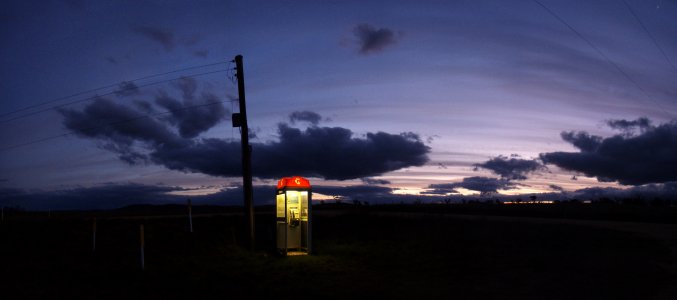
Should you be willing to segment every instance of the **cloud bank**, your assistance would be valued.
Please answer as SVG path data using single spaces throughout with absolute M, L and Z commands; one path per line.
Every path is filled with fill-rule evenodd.
M 91 187 L 78 187 L 52 191 L 25 190 L 12 188 L 0 188 L 0 206 L 36 210 L 48 210 L 113 209 L 136 204 L 185 204 L 188 197 L 196 205 L 230 205 L 239 206 L 243 205 L 243 192 L 240 186 L 223 188 L 217 193 L 206 195 L 182 196 L 169 193 L 190 191 L 190 189 L 172 186 L 148 185 L 129 183 L 113 184 L 109 183 Z M 469 179 L 464 182 L 454 184 L 430 185 L 438 188 L 437 193 L 429 192 L 424 195 L 406 195 L 394 193 L 395 189 L 387 187 L 366 185 L 344 186 L 331 186 L 313 185 L 313 192 L 335 197 L 348 203 L 353 199 L 373 204 L 420 203 L 442 203 L 446 200 L 457 202 L 470 199 L 485 200 L 489 195 L 492 199 L 513 200 L 524 195 L 505 195 L 495 194 L 494 190 L 506 188 L 501 186 L 504 180 L 478 177 L 482 179 Z M 658 199 L 677 204 L 677 181 L 661 184 L 651 184 L 624 189 L 610 188 L 589 188 L 566 192 L 538 194 L 538 198 L 567 201 L 572 199 L 585 200 L 607 200 L 619 202 L 634 200 L 654 202 Z M 262 185 L 254 187 L 254 204 L 259 205 L 274 205 L 275 186 Z M 459 187 L 488 191 L 478 196 L 466 196 L 449 192 Z M 556 186 L 550 188 L 557 190 Z
M 605 138 L 600 136 L 592 135 L 586 132 L 561 132 L 562 139 L 570 143 L 580 151 L 578 152 L 559 152 L 541 153 L 540 157 L 544 163 L 555 165 L 563 169 L 578 172 L 605 182 L 616 181 L 624 185 L 639 185 L 651 183 L 661 183 L 673 181 L 677 181 L 677 130 L 677 122 L 672 122 L 656 126 L 652 126 L 648 120 L 641 118 L 634 121 L 615 120 L 608 123 L 612 128 L 621 129 L 624 133 Z M 627 130 L 639 127 L 639 132 L 631 132 Z
M 536 160 L 521 159 L 516 155 L 511 155 L 510 159 L 505 156 L 499 156 L 491 159 L 483 163 L 475 164 L 475 168 L 481 168 L 489 170 L 493 173 L 499 175 L 502 179 L 509 180 L 523 180 L 527 179 L 527 174 L 535 172 L 539 170 L 543 170 L 544 166 Z
M 8 188 L 0 189 L 0 204 L 4 207 L 18 207 L 31 210 L 49 209 L 66 210 L 91 209 L 113 209 L 134 204 L 164 204 L 179 201 L 178 197 L 166 194 L 170 192 L 185 190 L 177 187 L 143 185 L 139 184 L 127 183 L 125 184 L 107 184 L 87 188 L 81 187 L 52 191 L 28 191 L 20 189 L 12 189 Z
M 184 204 L 189 197 L 195 205 L 224 205 L 243 206 L 243 191 L 241 186 L 223 188 L 216 193 L 205 195 L 194 195 L 190 196 L 171 194 L 177 192 L 192 191 L 188 189 L 174 186 L 149 185 L 130 183 L 113 184 L 109 183 L 90 187 L 77 187 L 51 191 L 27 190 L 11 188 L 0 188 L 0 206 L 26 209 L 31 210 L 48 210 L 115 209 L 130 205 L 145 204 L 161 205 L 166 204 Z M 359 185 L 353 186 L 331 186 L 313 185 L 313 192 L 335 197 L 345 201 L 355 200 L 368 201 L 373 204 L 391 202 L 402 200 L 409 200 L 413 197 L 392 194 L 393 189 L 387 187 Z M 254 204 L 259 205 L 273 205 L 276 186 L 258 185 L 254 187 Z
M 476 177 L 466 177 L 460 182 L 441 184 L 432 184 L 428 186 L 429 191 L 425 194 L 442 195 L 458 193 L 457 188 L 463 188 L 468 190 L 477 191 L 483 196 L 498 193 L 498 190 L 508 190 L 517 188 L 517 184 L 506 179 L 502 179 L 474 176 Z
M 289 120 L 291 124 L 295 124 L 297 122 L 306 122 L 314 126 L 317 126 L 322 119 L 321 115 L 315 112 L 309 111 L 293 111 L 289 116 Z
M 80 111 L 65 109 L 58 110 L 64 118 L 63 125 L 80 137 L 96 140 L 101 148 L 117 154 L 119 159 L 130 164 L 156 164 L 172 170 L 190 173 L 201 173 L 214 176 L 235 177 L 241 176 L 240 141 L 201 137 L 202 133 L 215 126 L 228 114 L 215 95 L 207 93 L 197 94 L 197 85 L 193 80 L 183 79 L 175 87 L 182 95 L 183 102 L 173 98 L 167 92 L 160 92 L 153 103 L 147 102 L 143 105 L 135 103 L 136 107 L 146 111 L 157 107 L 169 110 L 161 114 L 148 115 L 134 108 L 106 99 L 98 99 Z M 358 137 L 349 129 L 338 127 L 324 127 L 312 126 L 302 130 L 281 122 L 277 127 L 278 139 L 266 142 L 252 143 L 252 160 L 253 176 L 260 178 L 277 178 L 291 174 L 329 179 L 342 180 L 372 177 L 403 168 L 424 165 L 428 160 L 429 149 L 416 134 L 409 132 L 394 134 L 382 132 L 367 133 Z M 290 120 L 317 121 L 322 117 L 314 112 L 298 112 L 290 116 Z
M 386 185 L 391 183 L 390 181 L 382 179 L 370 178 L 360 178 L 360 179 L 364 184 L 371 185 Z
M 321 193 L 321 194 L 333 196 L 339 199 L 346 200 L 374 201 L 392 198 L 394 189 L 388 187 L 365 185 L 356 185 L 352 186 L 319 186 L 313 187 L 313 192 Z
M 367 134 L 364 138 L 354 137 L 350 130 L 338 127 L 313 127 L 302 130 L 281 123 L 278 127 L 279 140 L 266 143 L 252 143 L 252 167 L 254 176 L 260 178 L 277 178 L 291 174 L 329 179 L 343 180 L 380 175 L 387 172 L 411 166 L 420 166 L 427 162 L 429 148 L 422 143 L 417 135 L 412 133 L 392 134 L 380 132 Z M 215 176 L 235 177 L 241 175 L 240 142 L 217 139 L 196 139 L 180 145 L 170 144 L 157 147 L 151 153 L 152 161 L 171 169 L 185 172 L 202 173 Z

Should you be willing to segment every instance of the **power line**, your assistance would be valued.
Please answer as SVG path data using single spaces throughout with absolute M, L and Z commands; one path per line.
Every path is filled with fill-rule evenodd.
M 139 120 L 146 118 L 153 117 L 161 115 L 170 114 L 176 112 L 194 108 L 209 106 L 222 103 L 236 101 L 234 100 L 226 100 L 222 101 L 217 101 L 196 105 L 191 106 L 183 107 L 179 109 L 170 110 L 152 114 L 147 114 L 108 123 L 96 126 L 80 127 L 68 131 L 68 132 L 57 135 L 47 137 L 27 142 L 6 147 L 0 149 L 0 151 L 4 151 L 26 146 L 43 142 L 59 138 L 78 133 L 78 131 L 84 130 L 88 130 L 104 128 L 109 126 L 116 125 Z
M 9 115 L 27 110 L 63 100 L 106 89 L 118 86 L 121 83 L 116 83 L 84 91 L 79 92 L 66 96 L 56 98 L 32 105 L 28 106 L 6 113 L 0 114 L 0 117 L 8 116 Z M 230 62 L 228 61 L 220 61 L 220 62 L 188 67 L 184 68 L 156 74 L 141 77 L 125 82 L 133 82 L 162 76 L 184 71 L 208 67 Z
M 656 105 L 660 109 L 666 114 L 673 115 L 667 111 L 646 92 L 638 83 L 623 70 L 620 66 L 613 61 L 596 46 L 568 23 L 553 11 L 539 1 L 537 0 L 531 0 L 539 5 L 549 13 L 573 32 L 581 39 L 587 43 L 592 48 L 619 72 L 629 81 L 633 83 L 637 89 L 641 91 L 645 96 L 648 99 Z
M 0 124 L 6 123 L 31 116 L 41 113 L 46 112 L 51 110 L 68 106 L 97 99 L 98 98 L 111 95 L 117 93 L 150 86 L 164 83 L 179 80 L 185 76 L 181 76 L 173 79 L 158 81 L 141 85 L 114 91 L 100 95 L 97 95 L 73 101 L 62 104 L 39 110 L 12 118 L 0 121 Z M 201 73 L 189 75 L 187 76 L 192 77 L 203 76 L 218 73 L 227 72 L 228 68 L 223 70 L 219 70 Z
M 654 44 L 658 49 L 665 59 L 672 67 L 672 69 L 676 72 L 677 72 L 677 68 L 664 51 L 663 49 L 654 37 L 649 31 L 636 13 L 632 8 L 627 2 L 626 0 L 622 0 L 622 1 L 640 25 L 641 27 L 644 31 L 650 38 Z

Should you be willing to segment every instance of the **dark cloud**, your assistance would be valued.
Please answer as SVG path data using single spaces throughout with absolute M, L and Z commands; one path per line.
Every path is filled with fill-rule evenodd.
M 57 210 L 106 209 L 114 209 L 130 205 L 143 204 L 184 204 L 188 197 L 169 193 L 184 192 L 194 190 L 180 187 L 157 185 L 147 185 L 132 183 L 116 183 L 114 184 L 104 184 L 91 187 L 77 187 L 59 190 L 47 191 L 33 191 L 11 188 L 0 188 L 0 206 L 9 207 L 18 207 L 30 210 L 44 210 L 48 209 Z M 203 195 L 191 195 L 190 198 L 195 205 L 230 205 L 239 206 L 243 205 L 243 191 L 240 185 L 223 189 L 213 194 Z M 256 205 L 269 204 L 274 204 L 275 186 L 254 186 L 254 201 Z
M 176 42 L 175 40 L 174 33 L 166 29 L 150 26 L 133 26 L 132 29 L 135 32 L 142 35 L 147 38 L 151 40 L 159 43 L 168 51 L 172 50 L 175 46 Z
M 500 190 L 506 190 L 515 189 L 517 185 L 516 184 L 504 179 L 500 179 L 485 177 L 467 177 L 462 180 L 462 182 L 454 183 L 455 187 L 460 188 L 464 188 L 466 189 L 480 192 L 483 195 L 496 193 Z
M 181 91 L 184 99 L 191 100 L 194 98 L 195 94 L 198 89 L 198 84 L 195 79 L 191 77 L 187 77 L 183 76 L 176 81 L 172 82 L 172 85 L 176 88 Z
M 145 113 L 150 113 L 154 111 L 154 109 L 151 103 L 145 101 L 139 100 L 133 100 L 132 103 L 134 106 L 135 107 Z
M 369 178 L 360 178 L 360 180 L 364 183 L 368 185 L 386 185 L 391 183 L 390 181 L 381 179 Z
M 110 151 L 117 154 L 119 159 L 131 165 L 135 165 L 144 164 L 148 162 L 148 157 L 144 154 L 136 150 L 132 145 L 124 144 L 119 144 L 112 142 L 105 142 L 100 145 L 100 148 Z
M 563 132 L 560 134 L 562 139 L 570 143 L 577 148 L 584 152 L 592 152 L 596 150 L 600 145 L 602 141 L 602 137 L 598 136 L 591 135 L 586 132 Z
M 138 143 L 144 143 L 155 144 L 176 141 L 174 134 L 162 124 L 153 119 L 145 118 L 136 111 L 106 99 L 101 98 L 96 100 L 85 108 L 83 112 L 73 110 L 61 109 L 57 110 L 65 117 L 63 123 L 65 127 L 79 136 L 94 139 L 100 142 L 101 148 L 117 154 L 120 159 L 131 164 L 143 163 L 147 160 L 145 155 L 135 150 L 134 145 Z
M 252 144 L 252 165 L 254 176 L 261 178 L 276 178 L 293 174 L 311 177 L 342 180 L 374 176 L 407 167 L 423 165 L 428 159 L 429 148 L 422 143 L 417 135 L 412 133 L 392 134 L 380 132 L 367 134 L 365 138 L 354 138 L 350 130 L 338 127 L 311 127 L 303 131 L 281 123 L 278 128 L 279 140 L 274 142 Z M 218 176 L 239 176 L 241 173 L 239 157 L 240 146 L 239 141 L 229 141 L 217 139 L 203 139 L 181 147 L 158 147 L 152 154 L 154 162 L 176 170 L 201 173 Z
M 358 24 L 353 30 L 354 35 L 359 39 L 360 53 L 365 54 L 373 53 L 382 51 L 385 47 L 396 43 L 397 39 L 394 32 L 387 28 L 382 28 L 378 29 L 368 24 Z
M 167 120 L 178 127 L 180 135 L 185 138 L 193 138 L 214 126 L 227 116 L 228 112 L 219 102 L 221 101 L 215 95 L 205 92 L 196 98 L 197 83 L 193 78 L 183 77 L 174 85 L 182 92 L 183 98 L 182 102 L 169 96 L 165 93 L 161 93 L 155 100 L 156 104 L 170 111 L 170 116 Z
M 522 159 L 514 155 L 509 158 L 505 156 L 498 156 L 480 164 L 475 164 L 475 168 L 481 168 L 489 170 L 495 174 L 499 175 L 502 179 L 511 180 L 523 180 L 527 179 L 526 174 L 534 172 L 543 169 L 544 167 L 538 160 L 532 160 Z
M 650 184 L 625 188 L 601 187 L 590 187 L 568 192 L 562 190 L 558 190 L 559 186 L 550 186 L 555 192 L 536 194 L 539 199 L 556 200 L 560 201 L 579 200 L 590 200 L 595 201 L 604 199 L 622 203 L 630 199 L 630 203 L 640 203 L 643 201 L 647 203 L 664 201 L 673 203 L 677 203 L 677 182 L 667 182 L 659 184 Z M 494 195 L 494 197 L 501 198 L 505 200 L 512 200 L 523 197 L 525 195 Z
M 164 121 L 148 115 L 152 110 L 150 103 L 138 100 L 134 102 L 135 109 L 101 97 L 80 111 L 65 109 L 57 110 L 63 115 L 65 127 L 79 136 L 95 139 L 100 142 L 100 148 L 116 153 L 121 160 L 131 164 L 145 163 L 150 162 L 150 154 L 158 151 L 138 150 L 139 147 L 150 149 L 179 149 L 195 144 L 189 138 L 195 137 L 214 126 L 227 115 L 227 111 L 216 96 L 206 93 L 202 93 L 199 98 L 195 96 L 196 84 L 190 79 L 185 78 L 177 84 L 183 95 L 183 102 L 173 99 L 163 92 L 156 100 L 157 104 L 169 110 L 169 115 Z M 177 127 L 179 136 L 172 127 L 166 125 L 166 121 Z
M 614 129 L 620 130 L 623 134 L 629 137 L 637 134 L 645 132 L 653 127 L 651 121 L 647 118 L 644 117 L 629 121 L 627 120 L 609 120 L 605 123 L 610 127 Z
M 146 142 L 152 144 L 178 143 L 180 141 L 172 131 L 164 125 L 156 120 L 138 112 L 128 107 L 104 98 L 99 98 L 89 105 L 82 111 L 63 109 L 57 110 L 63 115 L 64 119 L 63 124 L 70 130 L 80 136 L 107 141 L 120 145 L 132 145 L 135 141 Z
M 544 163 L 552 164 L 567 170 L 579 172 L 591 177 L 595 177 L 600 181 L 616 181 L 625 185 L 639 185 L 649 183 L 657 183 L 673 181 L 677 180 L 677 149 L 677 123 L 672 122 L 653 127 L 648 127 L 639 134 L 630 136 L 626 135 L 617 135 L 606 138 L 590 135 L 585 132 L 571 133 L 562 133 L 563 138 L 581 150 L 577 153 L 565 152 L 553 152 L 539 154 Z
M 651 122 L 647 117 L 642 117 L 635 120 L 630 121 L 621 119 L 619 120 L 609 120 L 605 123 L 612 128 L 616 129 L 625 130 L 629 129 L 636 128 L 646 129 L 651 127 Z
M 460 193 L 455 189 L 457 188 L 456 184 L 452 183 L 450 184 L 430 184 L 428 187 L 429 190 L 422 192 L 422 194 L 431 195 L 439 195 L 456 194 Z
M 20 208 L 31 210 L 48 210 L 114 209 L 134 204 L 184 204 L 189 197 L 195 205 L 204 205 L 239 206 L 243 205 L 243 191 L 240 185 L 226 187 L 213 194 L 184 196 L 170 193 L 183 192 L 193 190 L 179 187 L 130 183 L 110 183 L 91 187 L 76 187 L 53 191 L 27 190 L 12 188 L 0 188 L 0 206 Z M 332 186 L 312 185 L 313 192 L 335 197 L 346 201 L 355 200 L 365 201 L 372 204 L 425 202 L 438 203 L 445 199 L 457 201 L 470 199 L 474 196 L 450 195 L 446 193 L 426 193 L 430 196 L 394 194 L 394 189 L 381 186 Z M 643 185 L 624 189 L 595 187 L 582 189 L 564 194 L 560 192 L 540 194 L 537 196 L 542 199 L 561 200 L 577 199 L 582 200 L 597 200 L 605 198 L 613 200 L 636 199 L 651 201 L 660 199 L 677 202 L 677 181 L 668 183 Z M 259 205 L 274 205 L 275 186 L 271 185 L 254 186 L 254 204 Z M 464 183 L 440 184 L 439 190 L 448 190 Z M 496 194 L 492 198 L 509 200 L 524 196 L 504 195 Z M 491 192 L 481 194 L 479 198 L 494 193 L 486 184 L 480 189 Z M 486 178 L 490 182 L 497 179 Z
M 315 126 L 319 124 L 319 123 L 322 119 L 321 115 L 315 112 L 309 111 L 293 111 L 289 116 L 289 120 L 291 124 L 295 124 L 297 122 L 306 122 L 311 124 Z
M 18 207 L 31 210 L 47 210 L 114 209 L 130 205 L 143 204 L 183 204 L 188 197 L 170 193 L 190 191 L 191 189 L 170 186 L 125 183 L 121 184 L 105 184 L 92 187 L 80 187 L 51 191 L 30 191 L 13 188 L 0 188 L 0 206 L 7 207 Z M 311 187 L 314 192 L 347 200 L 375 201 L 373 203 L 399 199 L 397 195 L 392 194 L 392 188 L 376 186 L 315 186 Z M 190 198 L 195 205 L 232 205 L 239 206 L 243 205 L 243 191 L 241 186 L 226 187 L 215 193 L 206 195 L 191 195 Z M 269 185 L 254 186 L 254 201 L 256 205 L 269 205 L 274 204 L 275 186 Z M 409 199 L 408 196 L 401 199 Z
M 458 193 L 456 189 L 461 188 L 480 192 L 481 195 L 486 195 L 496 193 L 500 190 L 516 189 L 517 184 L 508 181 L 510 180 L 485 177 L 466 177 L 460 182 L 444 184 L 432 184 L 427 187 L 433 191 L 428 191 L 428 193 L 442 195 L 450 193 Z
M 236 176 L 241 175 L 240 146 L 239 141 L 230 141 L 219 139 L 201 139 L 197 140 L 188 140 L 186 144 L 175 147 L 169 145 L 156 147 L 151 151 L 152 161 L 157 164 L 162 165 L 169 169 L 192 173 L 201 173 L 214 176 Z
M 554 191 L 558 191 L 561 192 L 565 190 L 560 186 L 552 184 L 551 185 L 550 183 L 549 188 Z
M 222 205 L 231 206 L 243 206 L 244 202 L 243 189 L 241 185 L 237 185 L 222 189 L 219 192 L 212 194 L 200 196 L 191 196 L 191 200 L 196 204 Z M 253 199 L 255 205 L 275 205 L 275 198 L 276 186 L 272 185 L 255 185 L 253 188 Z
M 161 204 L 179 200 L 176 196 L 169 195 L 166 193 L 184 190 L 183 188 L 162 186 L 153 186 L 137 184 L 107 184 L 98 186 L 86 188 L 80 187 L 54 191 L 29 191 L 18 189 L 0 189 L 0 204 L 4 206 L 19 207 L 30 210 L 39 209 L 71 210 L 84 209 L 113 209 L 128 205 L 144 203 L 151 204 Z
M 333 196 L 342 199 L 351 200 L 374 201 L 381 199 L 389 198 L 393 196 L 392 191 L 394 190 L 388 187 L 367 185 L 356 185 L 354 186 L 315 186 L 312 188 L 313 192 L 320 193 L 324 195 Z
M 432 135 L 427 137 L 426 136 L 426 141 L 428 144 L 432 143 L 435 139 L 439 139 L 441 137 L 438 135 Z
M 233 186 L 225 187 L 214 194 L 185 196 L 171 193 L 191 191 L 195 189 L 158 185 L 147 185 L 132 183 L 111 183 L 88 187 L 77 187 L 51 191 L 27 190 L 12 188 L 0 188 L 0 206 L 21 208 L 31 210 L 48 210 L 115 209 L 130 205 L 145 204 L 184 204 L 187 198 L 191 199 L 194 205 L 243 206 L 243 190 L 241 186 Z M 396 203 L 401 201 L 414 202 L 413 198 L 407 195 L 397 195 L 392 193 L 393 189 L 379 186 L 329 186 L 313 185 L 311 191 L 346 200 L 356 200 L 367 201 L 374 204 L 387 202 Z M 275 185 L 255 185 L 253 192 L 255 205 L 274 205 Z
M 277 143 L 272 143 L 261 145 L 260 155 L 264 160 L 259 169 L 266 173 L 266 168 L 270 166 L 280 167 L 284 170 L 296 170 L 296 174 L 342 180 L 380 175 L 387 172 L 413 166 L 421 166 L 428 161 L 427 153 L 431 150 L 420 140 L 419 136 L 413 133 L 390 134 L 382 132 L 368 133 L 362 138 L 355 138 L 350 130 L 338 127 L 310 127 L 304 131 L 281 124 L 278 129 L 281 140 Z M 271 176 L 279 171 L 270 169 Z
M 652 199 L 662 198 L 663 199 L 670 199 L 677 204 L 677 181 L 671 181 L 673 182 L 668 182 L 656 184 L 649 184 L 645 185 L 637 186 L 627 189 L 618 189 L 621 193 L 620 198 L 627 198 L 631 197 L 636 198 L 644 198 L 645 200 Z
M 588 188 L 580 189 L 573 192 L 571 195 L 572 198 L 576 198 L 584 200 L 589 200 L 603 198 L 612 198 L 621 197 L 622 194 L 624 194 L 622 190 L 616 188 L 608 187 L 590 187 Z
M 240 148 L 239 141 L 208 138 L 197 138 L 195 134 L 214 125 L 212 115 L 215 108 L 208 110 L 195 109 L 191 114 L 175 114 L 173 109 L 182 107 L 178 101 L 164 95 L 158 104 L 173 111 L 168 122 L 142 116 L 133 109 L 101 98 L 88 106 L 82 111 L 60 109 L 66 127 L 80 136 L 94 139 L 102 143 L 102 148 L 118 154 L 120 159 L 129 163 L 154 163 L 173 170 L 227 177 L 241 175 Z M 302 130 L 281 123 L 278 127 L 279 140 L 265 143 L 253 143 L 252 165 L 255 178 L 277 178 L 291 174 L 340 180 L 369 177 L 412 166 L 421 166 L 427 162 L 429 149 L 415 133 L 388 134 L 383 132 L 369 133 L 362 137 L 355 137 L 350 130 L 338 127 L 313 127 Z M 184 101 L 195 97 L 191 83 L 183 84 Z M 180 135 L 175 133 L 171 126 L 177 127 Z
M 124 81 L 119 84 L 118 88 L 114 93 L 116 96 L 121 97 L 125 97 L 135 95 L 140 93 L 139 89 L 137 85 L 133 82 L 129 81 Z
M 615 200 L 626 200 L 631 199 L 647 201 L 651 201 L 656 199 L 669 200 L 673 201 L 673 203 L 677 203 L 677 182 L 665 182 L 667 183 L 640 185 L 622 189 L 609 187 L 591 187 L 577 190 L 568 194 L 569 199 L 590 200 L 599 200 L 605 198 Z

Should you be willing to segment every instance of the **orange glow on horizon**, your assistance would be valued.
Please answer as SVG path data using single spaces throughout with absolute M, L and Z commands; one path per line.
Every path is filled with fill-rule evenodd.
M 503 204 L 510 205 L 530 204 L 554 204 L 554 201 L 550 200 L 536 200 L 534 201 L 507 201 L 503 202 Z

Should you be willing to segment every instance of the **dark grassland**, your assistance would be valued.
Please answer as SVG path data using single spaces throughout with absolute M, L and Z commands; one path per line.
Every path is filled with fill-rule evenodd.
M 273 214 L 257 214 L 257 249 L 253 254 L 243 249 L 243 218 L 235 214 L 204 215 L 194 218 L 194 233 L 188 233 L 185 217 L 135 217 L 127 218 L 99 215 L 97 223 L 97 250 L 92 252 L 92 222 L 88 213 L 54 214 L 49 218 L 41 216 L 7 218 L 0 226 L 0 299 L 236 299 L 241 297 L 268 299 L 345 299 L 370 297 L 377 299 L 674 299 L 669 289 L 675 282 L 671 250 L 665 241 L 634 233 L 581 225 L 529 222 L 522 218 L 498 219 L 490 217 L 458 218 L 445 213 L 407 212 L 404 208 L 395 213 L 377 209 L 316 209 L 313 228 L 315 255 L 283 258 L 274 255 Z M 146 270 L 141 272 L 139 261 L 139 224 L 144 224 L 146 236 Z

